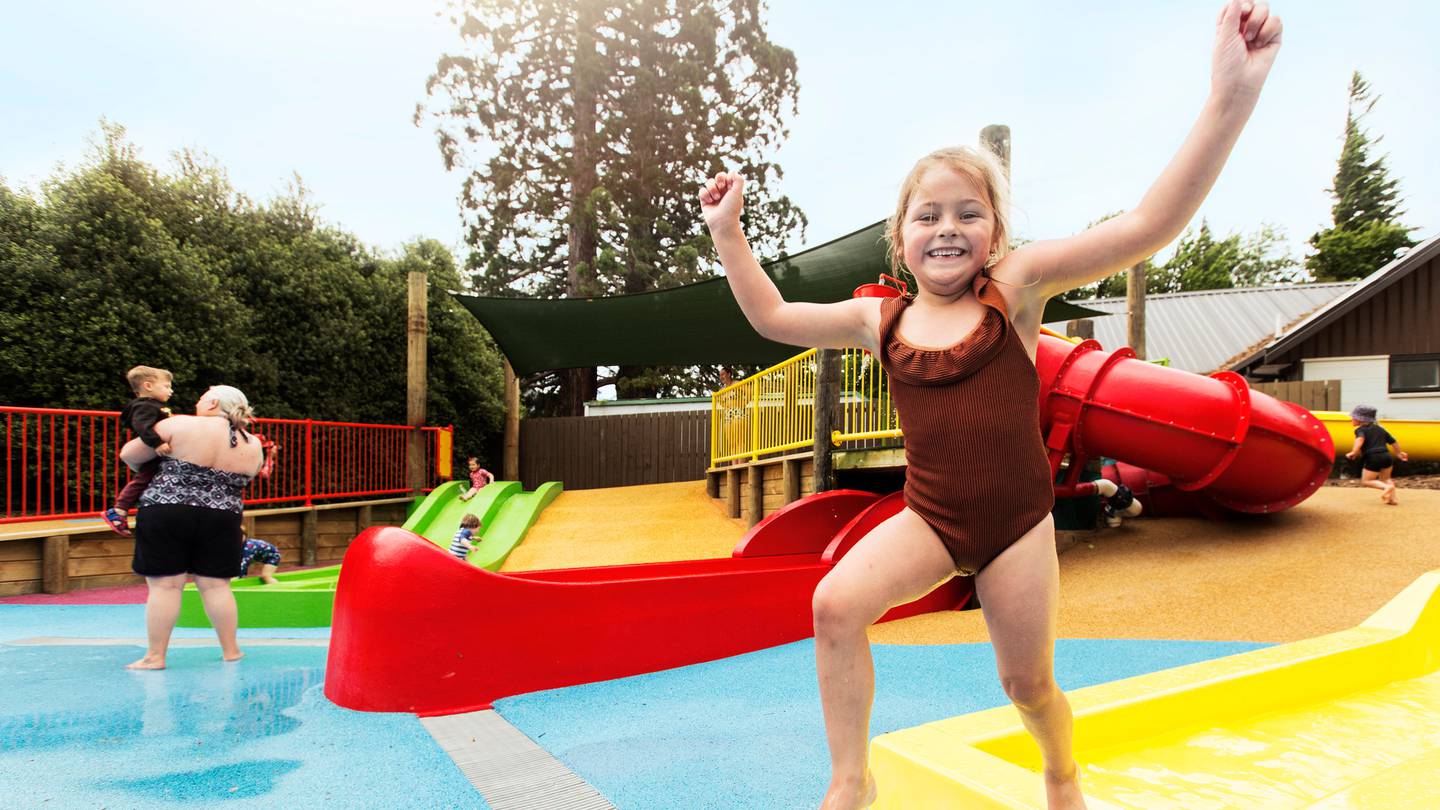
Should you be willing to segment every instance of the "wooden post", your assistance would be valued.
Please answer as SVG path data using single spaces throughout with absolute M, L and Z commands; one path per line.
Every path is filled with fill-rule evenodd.
M 753 526 L 763 518 L 763 490 L 764 466 L 756 462 L 747 469 L 747 498 L 748 514 L 747 525 Z
M 833 453 L 834 447 L 831 438 L 832 432 L 840 427 L 839 399 L 841 383 L 841 351 L 833 349 L 822 349 L 817 352 L 817 373 L 815 387 L 813 457 L 814 469 L 814 488 L 817 493 L 834 488 Z
M 1009 127 L 1005 125 L 988 125 L 980 131 L 980 143 L 1000 160 L 1006 180 L 1009 181 L 1011 173 L 1011 136 Z
M 254 515 L 242 515 L 242 528 L 246 537 L 255 538 L 256 526 L 256 521 Z
M 787 505 L 799 499 L 801 487 L 801 461 L 797 459 L 786 459 L 782 464 L 782 493 L 783 503 Z
M 1083 319 L 1072 320 L 1067 323 L 1066 333 L 1068 337 L 1076 337 L 1082 339 L 1094 339 L 1094 320 L 1089 318 Z
M 718 500 L 720 487 L 719 484 L 720 472 L 706 472 L 706 489 L 707 497 Z
M 43 545 L 42 582 L 43 592 L 49 594 L 60 594 L 70 591 L 68 568 L 70 545 L 69 535 L 59 535 L 44 538 Z
M 518 379 L 508 359 L 503 359 L 504 379 L 504 400 L 506 408 L 504 428 L 502 473 L 505 481 L 520 481 L 519 454 L 519 437 L 520 399 Z
M 373 515 L 373 506 L 369 505 L 365 505 L 358 508 L 357 512 L 356 529 L 357 534 L 367 528 L 374 524 Z
M 726 470 L 727 493 L 727 515 L 732 518 L 739 518 L 741 514 L 741 504 L 739 488 L 740 476 L 738 468 L 733 467 Z
M 305 566 L 312 566 L 317 564 L 318 539 L 318 512 L 312 507 L 304 513 L 302 521 L 301 542 L 301 564 Z
M 1128 324 L 1127 343 L 1141 361 L 1146 359 L 1145 332 L 1146 267 L 1142 261 L 1130 269 L 1127 280 L 1127 296 Z
M 425 433 L 421 429 L 426 421 L 426 385 L 427 379 L 426 358 L 426 345 L 428 330 L 427 298 L 428 274 L 423 270 L 412 270 L 408 275 L 407 364 L 407 423 L 412 429 L 408 450 L 408 487 L 418 494 L 426 483 L 425 454 Z

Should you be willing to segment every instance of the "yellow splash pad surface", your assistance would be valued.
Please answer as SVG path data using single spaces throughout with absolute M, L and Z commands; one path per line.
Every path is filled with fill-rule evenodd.
M 1075 752 L 1090 807 L 1156 810 L 1217 810 L 1303 808 L 1396 810 L 1440 807 L 1440 571 L 1428 572 L 1360 626 L 1342 632 L 1079 690 L 1069 695 L 1076 715 Z M 1044 808 L 1039 753 L 1012 707 L 1002 707 L 883 735 L 872 741 L 872 766 L 881 787 L 879 808 Z
M 500 572 L 614 565 L 728 557 L 746 530 L 743 521 L 726 517 L 721 504 L 706 495 L 704 481 L 695 481 L 587 490 L 565 491 L 541 513 L 524 540 L 508 557 Z

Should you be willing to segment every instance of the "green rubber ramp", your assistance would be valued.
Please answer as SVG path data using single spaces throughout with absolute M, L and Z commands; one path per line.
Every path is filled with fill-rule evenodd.
M 562 483 L 553 481 L 543 484 L 533 492 L 519 492 L 505 499 L 492 520 L 484 521 L 481 534 L 483 538 L 466 559 L 472 564 L 493 572 L 498 570 L 515 547 L 521 542 L 544 508 L 554 501 L 562 491 Z
M 414 532 L 447 550 L 462 517 L 471 513 L 480 515 L 487 544 L 492 533 L 496 536 L 497 568 L 520 541 L 539 513 L 559 493 L 559 483 L 553 483 L 553 494 L 539 499 L 531 497 L 549 491 L 550 483 L 533 493 L 524 493 L 522 483 L 497 481 L 483 488 L 469 501 L 461 502 L 458 495 L 468 489 L 468 482 L 455 481 L 442 484 L 422 499 L 402 527 Z M 330 625 L 340 565 L 333 565 L 299 571 L 283 571 L 277 574 L 278 585 L 264 585 L 258 577 L 239 578 L 231 582 L 238 609 L 240 627 L 318 627 Z M 192 583 L 184 591 L 177 625 L 184 627 L 209 627 L 198 592 Z M 506 503 L 516 496 L 524 496 L 527 506 L 510 510 L 510 517 L 504 517 Z M 491 545 L 478 550 L 489 556 Z

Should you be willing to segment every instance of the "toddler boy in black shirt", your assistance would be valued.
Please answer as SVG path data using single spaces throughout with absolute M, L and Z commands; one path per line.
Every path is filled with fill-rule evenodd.
M 164 404 L 171 398 L 173 377 L 170 371 L 144 366 L 136 366 L 127 373 L 127 379 L 136 397 L 129 402 L 122 411 L 120 419 L 121 426 L 130 430 L 161 456 L 167 455 L 171 447 L 154 431 L 155 424 L 171 414 L 171 409 Z M 141 465 L 117 496 L 115 503 L 102 514 L 104 521 L 118 534 L 129 536 L 128 514 L 148 485 L 160 466 L 160 457 Z

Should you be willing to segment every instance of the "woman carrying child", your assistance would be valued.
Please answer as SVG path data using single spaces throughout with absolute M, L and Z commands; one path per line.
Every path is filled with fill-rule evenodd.
M 807 347 L 867 349 L 883 363 L 906 436 L 905 508 L 864 537 L 819 584 L 813 598 L 817 667 L 832 773 L 822 808 L 837 810 L 868 806 L 878 794 L 866 760 L 875 674 L 865 629 L 892 606 L 911 601 L 956 574 L 973 575 L 1006 693 L 1041 749 L 1048 808 L 1084 808 L 1073 750 L 1071 709 L 1054 678 L 1053 655 L 1058 605 L 1058 567 L 1051 510 L 1054 492 L 1039 427 L 1035 357 L 1046 300 L 1126 269 L 1171 243 L 1197 212 L 1249 118 L 1279 48 L 1281 24 L 1264 3 L 1232 0 L 1221 12 L 1213 50 L 1211 95 L 1180 150 L 1134 209 L 1070 238 L 1030 243 L 1012 252 L 1005 179 L 993 157 L 967 148 L 943 149 L 920 159 L 905 180 L 888 231 L 891 263 L 912 273 L 919 289 L 914 298 L 861 298 L 829 304 L 785 301 L 753 256 L 740 226 L 744 179 L 733 173 L 717 174 L 700 192 L 702 211 L 736 300 L 757 332 L 774 341 Z M 1006 475 L 993 475 L 986 465 L 1006 458 Z M 943 73 L 935 78 L 939 94 L 951 78 Z

